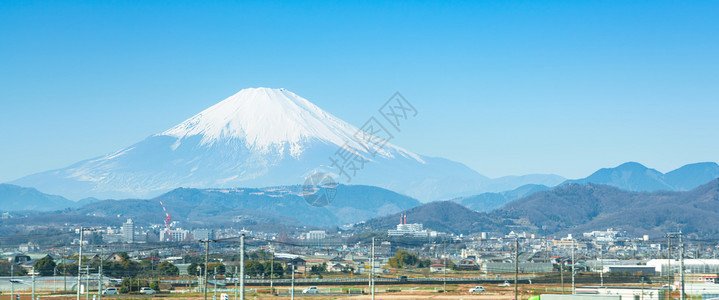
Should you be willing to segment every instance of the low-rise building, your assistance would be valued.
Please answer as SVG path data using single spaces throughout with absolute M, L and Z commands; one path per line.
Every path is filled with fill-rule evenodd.
M 471 258 L 463 258 L 455 264 L 457 269 L 466 270 L 479 270 L 480 268 L 479 264 L 477 263 L 475 259 Z
M 445 272 L 446 270 L 446 269 L 445 265 L 441 264 L 434 264 L 430 265 L 430 272 Z

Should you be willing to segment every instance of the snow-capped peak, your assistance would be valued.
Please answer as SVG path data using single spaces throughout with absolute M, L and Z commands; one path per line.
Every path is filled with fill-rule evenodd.
M 243 140 L 249 149 L 265 152 L 271 149 L 289 147 L 291 156 L 298 156 L 304 149 L 305 143 L 315 139 L 341 146 L 347 143 L 354 149 L 363 149 L 352 136 L 357 132 L 357 128 L 329 114 L 307 100 L 285 89 L 261 88 L 244 89 L 168 130 L 159 134 L 178 138 L 178 144 L 184 138 L 192 136 L 201 136 L 202 145 L 209 145 L 234 139 Z M 386 147 L 393 148 L 405 155 L 421 160 L 417 155 L 395 146 L 387 144 Z M 382 156 L 391 156 L 389 152 L 381 151 Z

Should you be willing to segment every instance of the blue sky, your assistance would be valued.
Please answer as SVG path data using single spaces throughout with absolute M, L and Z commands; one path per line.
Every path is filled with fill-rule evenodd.
M 664 172 L 688 163 L 719 160 L 719 134 L 717 130 L 719 106 L 719 2 L 608 1 L 444 2 L 357 2 L 105 1 L 1 1 L 0 10 L 0 183 L 115 151 L 172 126 L 244 88 L 261 86 L 287 88 L 348 122 L 360 126 L 394 91 L 401 91 L 420 113 L 404 127 L 394 143 L 420 154 L 445 157 L 463 163 L 490 177 L 515 174 L 554 173 L 570 178 L 583 177 L 601 167 L 609 167 L 634 160 Z

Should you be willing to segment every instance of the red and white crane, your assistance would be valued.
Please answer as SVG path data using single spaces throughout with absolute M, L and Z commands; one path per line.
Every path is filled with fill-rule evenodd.
M 170 226 L 171 216 L 169 212 L 166 209 L 161 199 L 158 199 L 161 205 L 166 216 L 165 220 L 166 228 L 166 232 L 167 236 L 166 239 L 167 241 L 171 241 L 172 240 L 172 236 L 170 230 Z

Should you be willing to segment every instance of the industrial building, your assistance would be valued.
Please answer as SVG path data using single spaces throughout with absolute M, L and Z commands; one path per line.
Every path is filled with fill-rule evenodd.
M 719 273 L 719 259 L 684 259 L 684 265 L 685 273 L 698 273 L 702 274 L 715 273 Z M 648 260 L 645 266 L 654 267 L 656 272 L 663 274 L 667 274 L 668 269 L 666 268 L 670 267 L 672 273 L 679 273 L 680 263 L 678 260 L 657 259 Z

